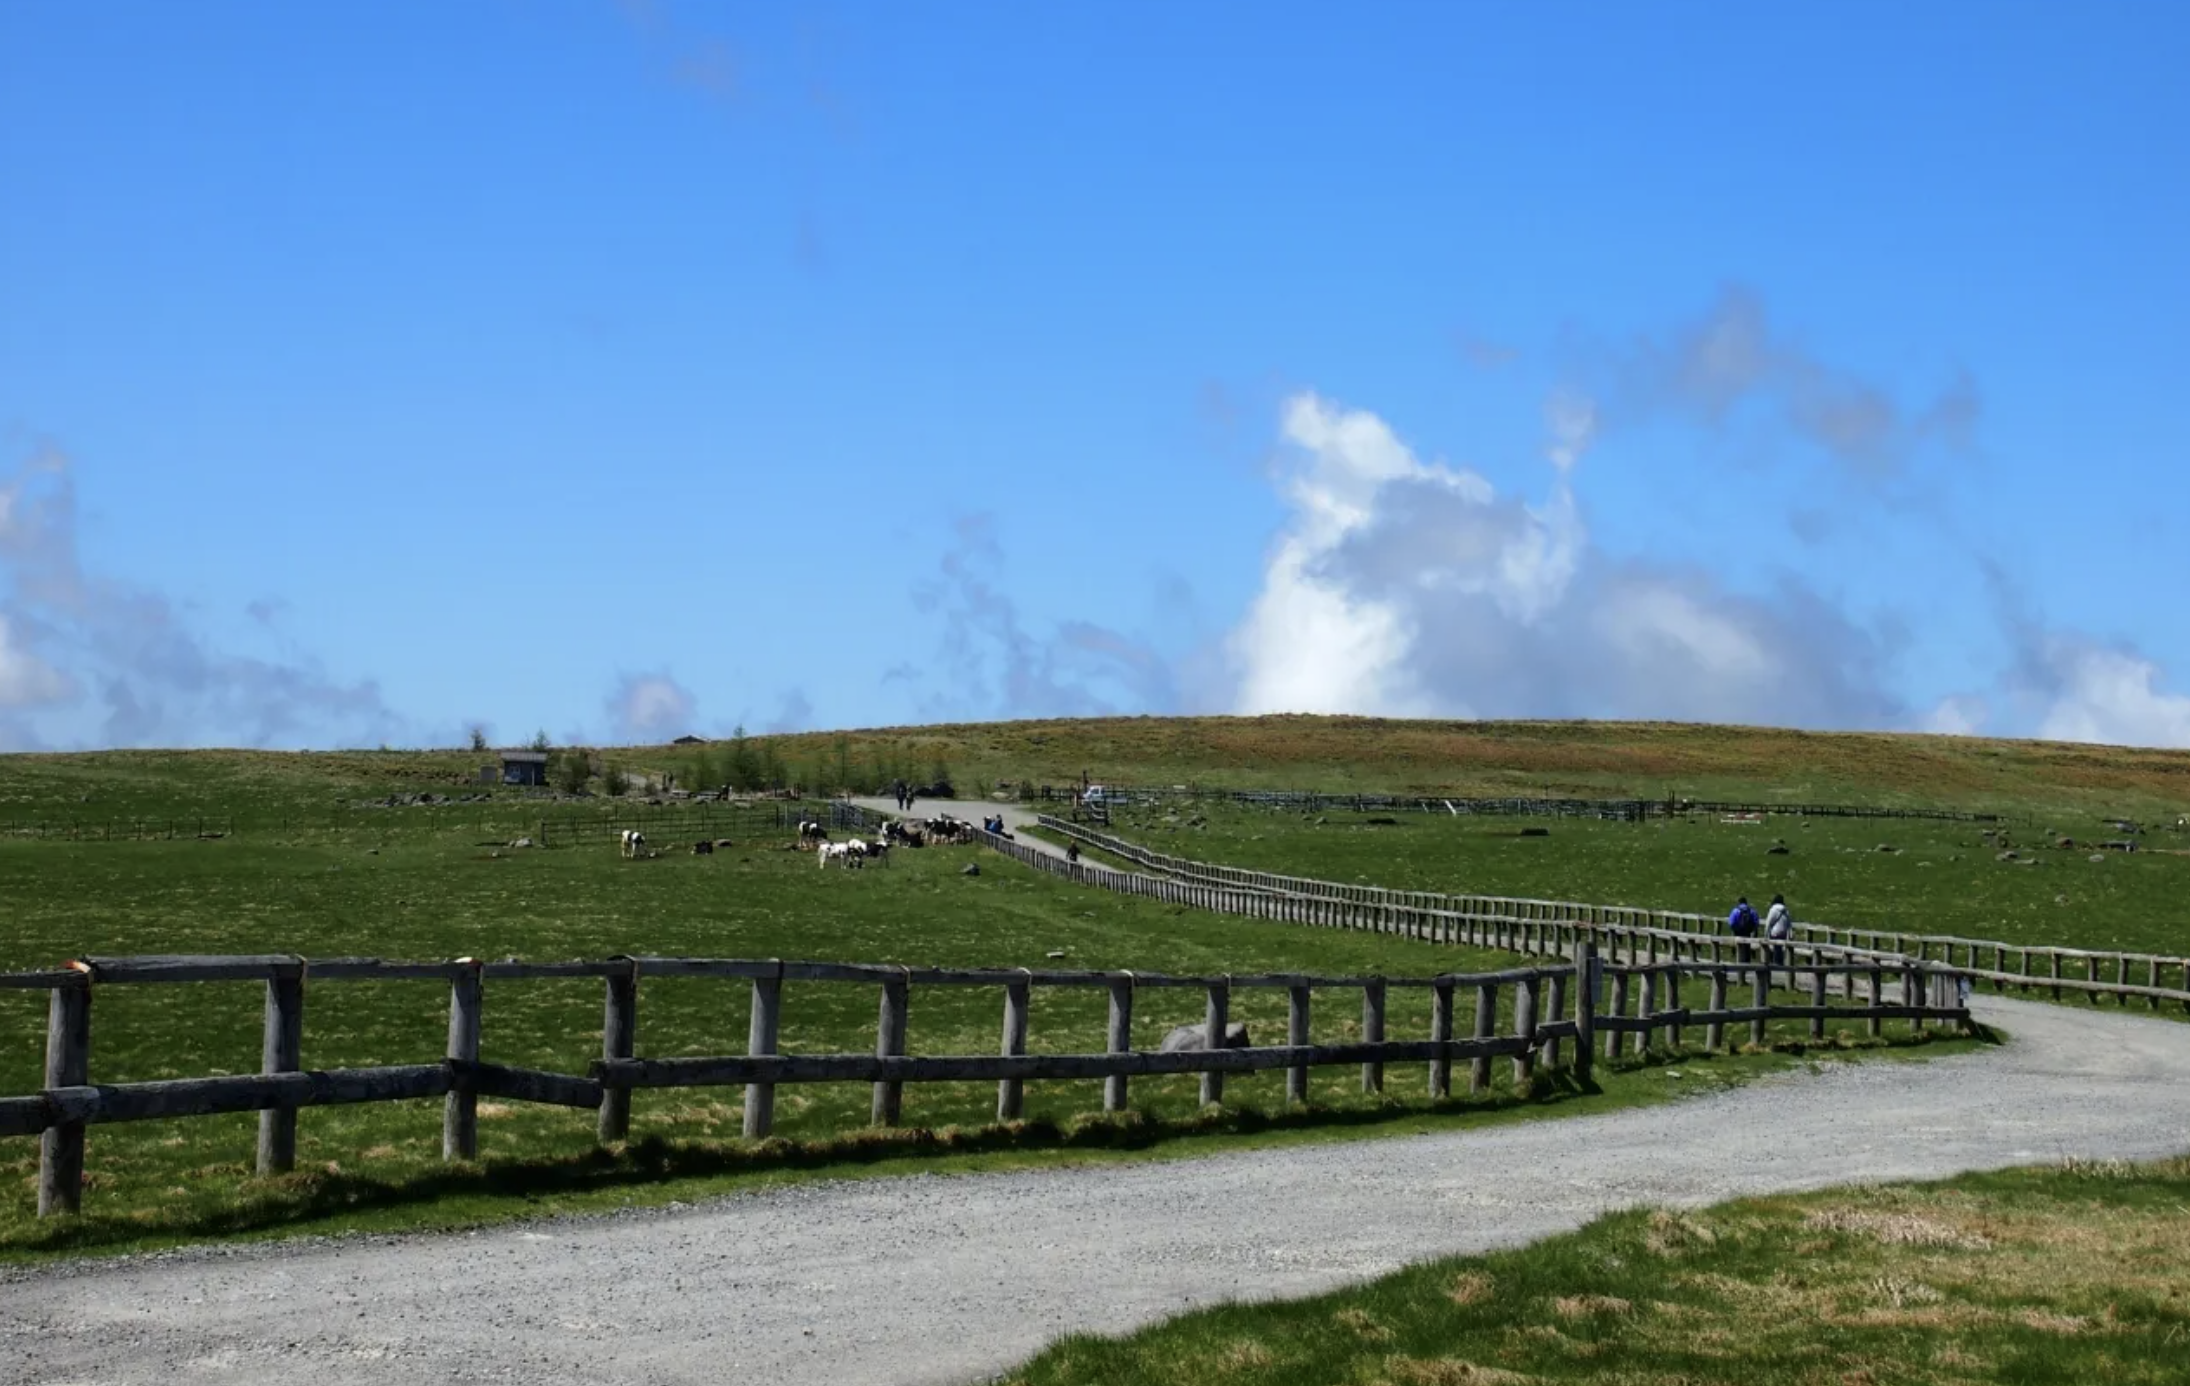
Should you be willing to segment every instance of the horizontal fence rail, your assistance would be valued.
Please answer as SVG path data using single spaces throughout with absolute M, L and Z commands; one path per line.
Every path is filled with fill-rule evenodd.
M 1530 953 L 1569 947 L 1579 932 L 1597 933 L 1609 948 L 1627 941 L 1666 949 L 1735 943 L 1723 918 L 1692 913 L 1510 897 L 1399 891 L 1242 869 L 1173 857 L 1047 814 L 1037 818 L 1041 827 L 1189 887 L 1307 901 L 1316 908 L 1308 921 Z M 1796 923 L 1789 943 L 1822 960 L 1832 955 L 1904 957 L 1947 965 L 1963 976 L 2004 989 L 2047 990 L 2058 1000 L 2068 991 L 2123 1002 L 2140 997 L 2153 1009 L 2170 1000 L 2190 1008 L 2190 959 L 2176 956 L 2069 948 Z M 1557 925 L 1545 939 L 1544 925 Z
M 1359 1064 L 1364 1092 L 1382 1092 L 1389 1063 L 1427 1063 L 1430 1096 L 1450 1097 L 1453 1065 L 1465 1064 L 1470 1092 L 1487 1088 L 1493 1059 L 1510 1059 L 1520 1089 L 1571 1047 L 1567 1068 L 1586 1080 L 1600 1034 L 1607 1057 L 1701 1025 L 1717 1047 L 1728 1025 L 1748 1024 L 1758 1045 L 1770 1020 L 1806 1020 L 1820 1037 L 1828 1018 L 1865 1021 L 1875 1035 L 1884 1021 L 1968 1025 L 1963 978 L 1915 960 L 1788 967 L 1673 958 L 1600 958 L 1594 939 L 1580 938 L 1559 965 L 1404 977 L 1270 973 L 1183 976 L 1119 971 L 928 967 L 772 959 L 637 957 L 543 962 L 213 955 L 84 958 L 61 968 L 0 974 L 0 987 L 49 993 L 45 1086 L 39 1093 L 0 1097 L 0 1137 L 40 1137 L 39 1215 L 79 1210 L 90 1125 L 258 1111 L 257 1170 L 267 1175 L 294 1168 L 299 1111 L 313 1106 L 442 1098 L 444 1158 L 476 1159 L 479 1097 L 593 1110 L 600 1142 L 628 1140 L 635 1089 L 742 1085 L 744 1136 L 771 1134 L 776 1085 L 837 1082 L 872 1084 L 874 1124 L 900 1124 L 905 1084 L 994 1080 L 1000 1122 L 1022 1117 L 1026 1082 L 1103 1080 L 1105 1111 L 1125 1110 L 1132 1077 L 1198 1074 L 1203 1103 L 1221 1102 L 1226 1074 L 1286 1070 L 1288 1102 L 1306 1102 L 1310 1068 Z M 92 1081 L 92 999 L 102 987 L 262 981 L 265 1035 L 261 1073 L 109 1084 Z M 310 987 L 348 982 L 436 982 L 449 988 L 447 1048 L 441 1061 L 325 1070 L 305 1068 L 305 1002 Z M 600 1057 L 579 1074 L 494 1064 L 481 1057 L 482 1016 L 490 989 L 546 978 L 599 978 L 604 988 Z M 651 1058 L 638 1052 L 637 1001 L 643 979 L 698 977 L 751 988 L 750 1028 L 745 1053 Z M 1277 988 L 1289 997 L 1286 1044 L 1147 1052 L 1130 1045 L 1135 994 L 1160 988 L 1199 991 L 1205 999 L 1202 1038 L 1225 1036 L 1233 993 Z M 786 984 L 870 985 L 880 993 L 874 1053 L 782 1054 L 777 1045 Z M 1004 996 L 1001 1050 L 988 1056 L 908 1054 L 905 1019 L 913 987 L 997 987 Z M 1034 988 L 1099 988 L 1109 997 L 1108 1048 L 1100 1053 L 1029 1054 L 1029 997 Z M 1360 992 L 1361 1040 L 1317 1045 L 1308 1036 L 1314 992 Z M 1433 998 L 1430 1034 L 1415 1039 L 1386 1037 L 1386 997 L 1392 988 L 1426 988 Z M 1068 863 L 999 838 L 995 848 L 1051 870 L 1099 872 L 1163 897 L 1210 888 Z M 1777 978 L 1808 981 L 1808 1005 L 1774 1003 Z M 1707 1008 L 1682 1005 L 1682 983 L 1710 988 Z M 1454 1029 L 1456 997 L 1474 1005 L 1470 1034 Z M 1828 983 L 1837 979 L 1851 1005 L 1828 1005 Z M 1316 902 L 1242 894 L 1301 910 Z M 1510 1028 L 1501 1029 L 1500 994 L 1512 999 Z
M 1105 783 L 1101 801 L 1116 805 L 1176 802 L 1228 802 L 1247 806 L 1316 812 L 1335 809 L 1363 812 L 1417 812 L 1462 815 L 1598 818 L 1619 821 L 1698 814 L 1784 815 L 1799 817 L 1924 820 L 1981 823 L 2030 822 L 2027 816 L 1921 807 L 1771 803 L 1683 799 L 1591 798 L 1544 796 L 1469 797 L 1261 789 L 1228 789 L 1204 786 L 1140 786 Z M 1078 786 L 1022 786 L 1022 797 L 1043 802 L 1080 801 L 1085 791 Z

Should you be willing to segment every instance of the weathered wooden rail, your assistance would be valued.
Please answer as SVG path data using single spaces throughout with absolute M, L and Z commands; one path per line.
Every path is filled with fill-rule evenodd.
M 452 1161 L 476 1158 L 479 1097 L 593 1109 L 600 1142 L 629 1138 L 634 1089 L 742 1085 L 744 1136 L 770 1135 L 778 1084 L 849 1081 L 873 1085 L 872 1121 L 899 1124 L 906 1083 L 996 1081 L 998 1120 L 1021 1117 L 1026 1082 L 1103 1079 L 1105 1111 L 1125 1109 L 1132 1077 L 1198 1073 L 1203 1103 L 1222 1101 L 1226 1075 L 1286 1069 L 1288 1102 L 1305 1102 L 1310 1068 L 1359 1064 L 1364 1092 L 1382 1092 L 1389 1063 L 1426 1063 L 1431 1097 L 1450 1096 L 1454 1064 L 1468 1064 L 1470 1091 L 1487 1088 L 1494 1059 L 1510 1058 L 1517 1086 L 1572 1047 L 1568 1067 L 1586 1079 L 1600 1034 L 1608 1057 L 1700 1025 L 1716 1048 L 1730 1026 L 1749 1025 L 1751 1042 L 1762 1043 L 1770 1020 L 1807 1019 L 1819 1037 L 1829 1019 L 1863 1020 L 1875 1035 L 1886 1020 L 1967 1025 L 1956 974 L 1904 958 L 1894 967 L 1810 966 L 1808 1005 L 1775 1004 L 1772 969 L 1672 959 L 1607 963 L 1587 938 L 1558 966 L 1412 977 L 1265 974 L 1180 977 L 1152 973 L 922 967 L 810 961 L 645 957 L 566 962 L 309 959 L 283 955 L 91 958 L 58 969 L 0 974 L 0 987 L 49 992 L 44 1091 L 0 1099 L 0 1136 L 40 1136 L 39 1215 L 79 1209 L 90 1125 L 259 1111 L 257 1170 L 268 1175 L 293 1168 L 300 1109 L 325 1105 L 443 1097 L 443 1155 Z M 262 981 L 265 988 L 261 1073 L 106 1085 L 92 1081 L 92 1001 L 103 987 Z M 437 981 L 450 989 L 446 1047 L 441 1062 L 324 1070 L 304 1069 L 305 1001 L 312 987 L 354 981 Z M 600 978 L 604 987 L 601 1057 L 580 1074 L 498 1065 L 481 1058 L 481 1020 L 490 985 L 554 978 Z M 650 1059 L 638 1053 L 637 1003 L 643 979 L 676 977 L 745 982 L 752 992 L 748 1041 L 744 1054 Z M 1132 1048 L 1132 1015 L 1138 991 L 1182 988 L 1203 992 L 1206 1034 L 1223 1034 L 1235 991 L 1278 988 L 1289 996 L 1286 1044 L 1166 1053 Z M 879 990 L 874 1053 L 780 1054 L 777 1042 L 786 984 L 855 984 Z M 1005 999 L 998 1054 L 927 1056 L 906 1053 L 906 1021 L 913 987 L 997 987 Z M 1036 988 L 1101 988 L 1109 998 L 1106 1050 L 1095 1054 L 1027 1053 L 1030 991 Z M 1357 991 L 1361 998 L 1360 1041 L 1315 1044 L 1309 1034 L 1316 991 Z M 1386 998 L 1392 988 L 1426 988 L 1432 996 L 1430 1034 L 1409 1040 L 1386 1036 Z M 1828 981 L 1836 977 L 1868 980 L 1861 1005 L 1828 1005 Z M 1680 1004 L 1681 982 L 1709 983 L 1711 1003 L 1701 1010 Z M 1473 998 L 1473 1032 L 1463 1039 L 1454 1027 L 1456 997 Z M 1512 997 L 1510 1029 L 1500 1031 L 1501 991 Z M 1731 986 L 1749 987 L 1748 1005 L 1730 1005 Z
M 1397 925 L 1397 930 L 1434 940 L 1540 953 L 1541 923 L 1557 921 L 1550 940 L 1555 951 L 1570 945 L 1577 925 L 1619 937 L 1655 938 L 1669 948 L 1694 950 L 1713 941 L 1735 945 L 1722 918 L 1682 912 L 1509 897 L 1400 891 L 1263 872 L 1175 857 L 1045 814 L 1041 826 L 1206 894 L 1202 899 L 1230 901 L 1243 892 L 1314 902 L 1317 912 L 1307 922 L 1381 930 Z M 1891 956 L 1938 962 L 1997 990 L 2048 991 L 2055 1000 L 2070 992 L 2120 1001 L 2141 998 L 2153 1009 L 2170 1000 L 2190 1009 L 2190 957 L 2094 950 L 1797 923 L 1790 943 L 1807 955 Z M 1459 937 L 1442 937 L 1445 921 L 1460 921 Z
M 1363 812 L 1425 812 L 1467 816 L 1484 815 L 1606 819 L 1628 821 L 1693 814 L 1771 814 L 1802 817 L 1921 820 L 1982 823 L 2008 822 L 2010 815 L 1936 808 L 1853 805 L 1770 803 L 1683 799 L 1591 798 L 1543 796 L 1505 796 L 1477 797 L 1271 789 L 1228 789 L 1209 786 L 1151 786 L 1105 782 L 1103 795 L 1113 803 L 1228 802 L 1246 806 L 1317 812 L 1333 808 Z M 1077 786 L 1025 786 L 1023 796 L 1045 802 L 1072 801 L 1082 792 Z

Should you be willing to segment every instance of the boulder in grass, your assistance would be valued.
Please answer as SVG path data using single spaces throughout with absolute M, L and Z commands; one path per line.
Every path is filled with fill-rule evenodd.
M 1208 1050 L 1206 1025 L 1182 1025 L 1171 1030 L 1160 1043 L 1159 1052 L 1197 1052 Z M 1249 1046 L 1248 1028 L 1244 1022 L 1234 1022 L 1227 1025 L 1223 1035 L 1222 1048 L 1245 1048 Z
M 969 863 L 962 869 L 961 874 L 965 876 L 979 876 L 981 873 L 978 863 Z

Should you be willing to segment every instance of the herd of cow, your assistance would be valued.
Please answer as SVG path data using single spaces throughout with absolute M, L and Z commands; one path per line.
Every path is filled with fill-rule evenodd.
M 975 841 L 975 826 L 946 814 L 907 823 L 893 819 L 885 821 L 878 841 L 853 838 L 843 842 L 831 842 L 828 826 L 817 820 L 803 820 L 798 824 L 795 848 L 814 851 L 823 869 L 833 861 L 855 869 L 871 859 L 887 863 L 892 846 L 919 848 L 931 845 L 958 845 Z M 653 856 L 642 831 L 628 828 L 619 833 L 619 853 L 626 860 Z M 717 846 L 728 847 L 730 842 L 702 841 L 693 844 L 695 854 L 710 854 Z
M 972 842 L 973 826 L 945 814 L 907 825 L 893 818 L 884 822 L 879 840 L 871 841 L 856 837 L 843 842 L 830 842 L 828 826 L 815 819 L 802 820 L 798 826 L 798 848 L 814 850 L 823 870 L 833 861 L 850 870 L 875 859 L 887 864 L 892 846 L 916 848 Z

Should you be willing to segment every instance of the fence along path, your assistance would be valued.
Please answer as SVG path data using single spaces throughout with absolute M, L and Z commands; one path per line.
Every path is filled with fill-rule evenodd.
M 1953 974 L 1901 959 L 1902 1004 L 1887 1003 L 1878 966 L 1815 968 L 1810 1005 L 1774 1004 L 1771 969 L 1690 962 L 1608 963 L 1585 938 L 1566 965 L 1409 977 L 1267 974 L 1181 977 L 1147 973 L 917 967 L 808 961 L 649 957 L 563 962 L 401 961 L 273 955 L 88 958 L 58 969 L 0 974 L 0 986 L 50 992 L 44 1091 L 0 1099 L 0 1137 L 38 1135 L 42 1142 L 38 1192 L 40 1217 L 80 1209 L 88 1125 L 259 1111 L 257 1170 L 266 1175 L 292 1168 L 301 1107 L 443 1097 L 443 1158 L 475 1159 L 479 1096 L 596 1110 L 600 1142 L 629 1138 L 635 1089 L 744 1086 L 743 1135 L 770 1135 L 777 1084 L 813 1082 L 871 1083 L 873 1122 L 899 1124 L 905 1084 L 995 1080 L 999 1121 L 1020 1117 L 1027 1081 L 1103 1079 L 1105 1111 L 1124 1110 L 1132 1076 L 1198 1073 L 1203 1103 L 1221 1102 L 1226 1074 L 1287 1069 L 1287 1101 L 1306 1101 L 1308 1068 L 1360 1064 L 1364 1092 L 1382 1091 L 1388 1063 L 1426 1062 L 1431 1097 L 1449 1096 L 1454 1064 L 1467 1063 L 1471 1091 L 1487 1087 L 1494 1059 L 1511 1058 L 1515 1084 L 1524 1086 L 1571 1041 L 1570 1069 L 1586 1079 L 1599 1033 L 1614 1057 L 1633 1033 L 1646 1048 L 1657 1033 L 1704 1025 L 1715 1047 L 1731 1025 L 1750 1024 L 1752 1042 L 1762 1043 L 1769 1020 L 1807 1018 L 1819 1036 L 1828 1017 L 1868 1021 L 1874 1035 L 1885 1020 L 1969 1024 Z M 102 1085 L 91 1081 L 92 999 L 101 987 L 254 980 L 265 982 L 261 1073 Z M 304 1069 L 305 999 L 311 986 L 361 980 L 438 982 L 450 987 L 446 1056 L 438 1062 L 327 1070 Z M 595 976 L 605 984 L 601 1056 L 583 1075 L 493 1064 L 480 1054 L 488 983 Z M 647 977 L 713 978 L 750 985 L 752 1005 L 745 1053 L 650 1059 L 638 1053 L 637 996 Z M 1283 988 L 1290 998 L 1285 1045 L 1163 1053 L 1131 1048 L 1134 994 L 1148 988 L 1197 988 L 1205 994 L 1205 1035 L 1223 1035 L 1234 989 Z M 780 1054 L 777 1043 L 786 983 L 871 985 L 880 993 L 874 1053 Z M 906 1053 L 906 1019 L 913 987 L 991 986 L 1004 993 L 999 1054 L 923 1056 Z M 1029 995 L 1032 987 L 1101 988 L 1109 994 L 1107 1049 L 1097 1054 L 1028 1054 Z M 1361 1042 L 1317 1045 L 1309 1039 L 1313 992 L 1334 989 L 1361 993 Z M 1433 999 L 1430 1035 L 1416 1040 L 1386 1037 L 1386 994 L 1390 988 L 1429 988 Z M 1824 983 L 1827 975 L 1870 978 L 1865 1004 L 1829 1007 Z M 1000 838 L 996 849 L 1046 869 L 1086 869 Z M 1712 1000 L 1706 1011 L 1679 1006 L 1680 978 L 1708 980 Z M 1213 889 L 1107 871 L 1158 895 Z M 1473 996 L 1472 1034 L 1455 1030 L 1455 1001 Z M 1512 987 L 1511 1029 L 1499 1030 L 1499 992 Z M 1253 896 L 1288 909 L 1321 908 L 1317 902 Z M 1730 985 L 1748 984 L 1750 1005 L 1731 1005 Z M 1628 1014 L 1630 983 L 1639 979 L 1639 1008 Z
M 1538 953 L 1539 925 L 1551 920 L 1613 929 L 1615 939 L 1654 938 L 1677 950 L 1728 939 L 1724 919 L 1691 913 L 1509 897 L 1397 891 L 1223 866 L 1171 856 L 1044 814 L 1039 826 L 1150 871 L 1163 873 L 1183 883 L 1231 891 L 1250 891 L 1337 907 L 1311 922 L 1380 929 L 1393 920 L 1401 931 L 1425 937 Z M 2190 1009 L 2190 959 L 2176 956 L 2091 950 L 1797 923 L 1792 941 L 1821 955 L 1909 957 L 1921 962 L 1937 961 L 1974 980 L 1991 982 L 1995 989 L 2049 990 L 2056 1001 L 2071 991 L 2100 998 L 2143 998 L 2152 1010 L 2171 999 Z M 1441 937 L 1440 920 L 1462 921 L 1459 939 Z M 1553 932 L 1554 946 L 1565 946 L 1573 935 L 1571 927 Z M 2166 985 L 2171 973 L 2181 985 Z
M 1336 808 L 1367 812 L 1399 811 L 1477 815 L 1596 818 L 1623 821 L 1694 814 L 1772 814 L 1808 817 L 1922 820 L 1987 823 L 2030 822 L 2027 816 L 1921 807 L 1771 803 L 1681 799 L 1591 798 L 1531 796 L 1471 797 L 1269 789 L 1227 789 L 1205 786 L 1139 786 L 1105 782 L 1103 800 L 1116 803 L 1227 802 L 1254 807 L 1314 810 Z M 1042 802 L 1076 801 L 1083 792 L 1077 786 L 1022 786 L 1023 796 Z

